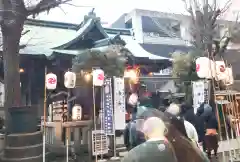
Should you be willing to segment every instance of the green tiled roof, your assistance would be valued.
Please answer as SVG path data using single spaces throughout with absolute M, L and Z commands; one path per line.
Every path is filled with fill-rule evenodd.
M 26 47 L 25 48 L 20 50 L 20 53 L 27 54 L 44 54 L 48 56 L 52 54 L 52 48 L 63 44 L 68 41 L 71 41 L 76 35 L 76 31 L 74 30 L 68 29 L 54 28 L 41 26 L 29 25 L 25 25 L 23 30 L 29 30 L 29 32 L 23 36 L 22 37 L 20 43 L 22 45 L 26 45 Z
M 65 49 L 83 39 L 83 37 L 95 27 L 97 27 L 97 28 L 99 31 L 104 37 L 104 38 L 108 38 L 109 37 L 102 27 L 99 20 L 95 19 L 89 19 L 81 25 L 77 31 L 75 36 L 72 40 L 68 41 L 65 42 L 65 43 L 55 47 L 53 47 L 51 48 L 58 49 Z
M 47 56 L 51 55 L 53 51 L 52 49 L 60 46 L 65 45 L 70 42 L 77 41 L 77 38 L 82 34 L 80 33 L 85 31 L 82 29 L 88 22 L 92 23 L 91 19 L 88 20 L 85 24 L 85 25 L 80 28 L 80 24 L 73 24 L 57 22 L 49 21 L 37 20 L 33 19 L 29 19 L 25 22 L 24 31 L 28 31 L 27 34 L 23 35 L 20 42 L 20 45 L 26 45 L 26 47 L 25 48 L 20 50 L 21 55 L 22 54 L 29 54 L 36 55 L 43 54 Z M 102 27 L 100 23 L 98 25 L 96 22 L 95 26 L 96 25 L 103 30 L 102 32 L 106 34 L 107 38 L 109 34 L 112 35 L 116 35 L 120 33 L 123 35 L 130 36 L 131 34 L 130 30 L 126 29 L 122 29 L 102 28 Z

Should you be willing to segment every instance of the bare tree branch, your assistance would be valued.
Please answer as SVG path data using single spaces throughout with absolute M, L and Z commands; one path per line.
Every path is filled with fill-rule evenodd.
M 85 7 L 94 8 L 96 6 L 87 6 L 83 5 L 85 6 L 80 5 L 76 5 L 71 3 L 63 3 L 66 5 L 77 7 Z
M 32 7 L 26 7 L 28 17 L 30 15 L 35 15 L 41 13 L 39 12 L 49 11 L 51 9 L 56 7 L 60 5 L 71 1 L 72 0 L 43 0 L 41 1 L 36 5 Z
M 232 0 L 228 0 L 225 4 L 223 8 L 221 9 L 221 13 L 225 13 L 230 7 L 232 3 Z
M 189 5 L 187 0 L 181 0 L 185 3 L 185 7 L 188 12 L 189 12 L 192 22 L 191 28 L 191 32 L 193 39 L 192 38 L 192 43 L 198 50 L 202 51 L 202 54 L 206 52 L 212 56 L 216 54 L 216 52 L 221 55 L 225 50 L 227 46 L 232 39 L 229 34 L 229 29 L 220 40 L 221 41 L 216 41 L 216 33 L 219 33 L 219 30 L 217 21 L 220 16 L 224 12 L 229 8 L 231 4 L 231 0 L 230 0 L 225 4 L 223 8 L 220 9 L 217 5 L 217 0 L 213 0 L 213 4 L 209 4 L 208 0 L 204 2 L 205 3 L 201 6 L 196 0 L 191 1 Z M 214 45 L 219 49 L 215 49 L 217 51 L 211 51 L 214 49 L 212 45 Z
M 66 15 L 67 14 L 61 6 L 59 6 L 59 9 Z

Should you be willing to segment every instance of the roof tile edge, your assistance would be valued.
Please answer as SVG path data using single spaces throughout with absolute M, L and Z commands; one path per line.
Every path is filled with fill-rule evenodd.
M 79 27 L 79 24 L 68 23 L 52 21 L 43 20 L 31 19 L 27 19 L 25 23 L 25 25 L 39 26 L 44 27 L 54 28 L 70 30 L 76 30 L 76 32 Z M 103 28 L 107 34 L 117 34 L 121 33 L 121 35 L 131 35 L 131 29 L 119 28 L 104 28 L 103 26 Z

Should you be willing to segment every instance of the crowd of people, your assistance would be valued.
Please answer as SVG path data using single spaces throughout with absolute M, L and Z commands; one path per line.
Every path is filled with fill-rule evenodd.
M 132 116 L 132 120 L 127 124 L 124 136 L 125 144 L 129 151 L 127 155 L 123 158 L 122 162 L 144 162 L 148 161 L 155 162 L 208 162 L 213 156 L 217 157 L 218 141 L 218 137 L 217 133 L 218 125 L 214 111 L 210 105 L 204 103 L 197 109 L 197 113 L 194 113 L 194 109 L 190 106 L 186 104 L 180 104 L 172 103 L 163 110 L 161 110 L 152 106 L 151 101 L 148 97 L 144 97 L 138 100 L 140 101 L 135 106 L 135 110 Z

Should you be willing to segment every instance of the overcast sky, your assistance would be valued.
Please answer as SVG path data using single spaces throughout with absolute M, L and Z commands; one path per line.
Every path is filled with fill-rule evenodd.
M 157 11 L 177 13 L 185 13 L 184 4 L 181 0 L 71 0 L 73 1 L 69 3 L 76 5 L 75 6 L 69 5 L 63 5 L 59 8 L 52 9 L 49 14 L 44 13 L 40 14 L 38 18 L 45 20 L 57 21 L 62 22 L 75 23 L 79 24 L 82 20 L 84 15 L 87 14 L 94 6 L 97 16 L 101 17 L 102 22 L 107 22 L 109 26 L 112 22 L 113 22 L 120 16 L 124 13 L 130 12 L 132 10 L 136 8 L 141 9 L 153 10 Z M 220 1 L 223 3 L 228 0 L 217 0 L 218 2 Z M 79 7 L 81 6 L 87 6 L 85 7 Z

